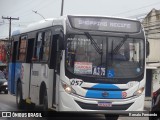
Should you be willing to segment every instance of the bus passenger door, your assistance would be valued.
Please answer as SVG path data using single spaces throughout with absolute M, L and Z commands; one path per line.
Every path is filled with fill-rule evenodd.
M 32 52 L 33 53 L 32 58 L 30 73 L 30 97 L 32 102 L 36 104 L 40 103 L 39 102 L 39 97 L 40 91 L 39 93 L 40 87 L 40 83 L 42 78 L 41 77 L 41 62 L 40 62 L 42 55 L 42 46 L 44 35 L 44 33 L 42 32 L 38 32 L 37 35 L 36 39 L 33 45 L 34 46 Z
M 53 108 L 56 103 L 56 85 L 57 81 L 56 83 L 57 79 L 56 81 L 57 77 L 57 72 L 56 68 L 57 64 L 56 61 L 57 63 L 56 59 L 57 61 L 57 41 L 58 35 L 53 35 L 52 45 L 50 62 L 49 61 L 50 65 L 49 65 L 53 70 L 53 81 L 52 85 L 53 83 L 52 97 L 52 103 L 53 107 L 52 105 Z
M 34 91 L 31 91 L 31 87 L 32 83 L 31 85 L 32 81 L 31 83 L 32 77 L 32 71 L 33 67 L 32 58 L 34 52 L 33 47 L 34 49 L 34 44 L 35 40 L 33 37 L 32 39 L 28 39 L 28 43 L 27 56 L 26 61 L 29 65 L 30 64 L 29 70 L 29 74 L 28 78 L 27 76 L 28 80 L 26 80 L 26 84 L 25 88 L 27 89 L 25 89 L 27 93 L 28 90 L 27 96 L 29 97 L 27 98 L 33 98 L 30 96 L 34 94 L 32 92 Z
M 49 66 L 52 70 L 53 68 L 53 84 L 52 82 L 53 86 L 52 99 L 52 107 L 56 109 L 59 109 L 57 108 L 56 108 L 56 104 L 58 104 L 58 100 L 59 102 L 58 97 L 59 95 L 58 94 L 59 90 L 58 92 L 58 84 L 60 81 L 59 82 L 60 78 L 60 68 L 61 54 L 61 50 L 60 50 L 62 42 L 61 44 L 60 39 L 63 39 L 63 34 L 60 33 L 58 34 L 53 35 L 53 37 L 51 45 L 51 50 L 50 57 L 51 55 L 49 62 Z
M 32 102 L 36 103 L 40 102 L 37 100 L 39 100 L 39 96 L 38 98 L 39 92 L 39 86 L 40 88 L 39 83 L 41 79 L 40 77 L 41 75 L 41 70 L 40 72 L 41 68 L 41 64 L 35 63 L 33 62 L 31 65 L 31 70 L 30 75 L 31 73 L 30 84 L 30 97 Z

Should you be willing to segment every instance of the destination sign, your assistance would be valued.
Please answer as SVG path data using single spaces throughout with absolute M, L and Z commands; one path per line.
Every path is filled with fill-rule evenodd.
M 101 17 L 95 17 L 79 16 L 68 16 L 71 26 L 76 29 L 91 30 L 95 31 L 96 30 L 110 32 L 121 32 L 132 33 L 139 32 L 141 26 L 139 21 L 128 20 L 124 19 L 115 18 Z

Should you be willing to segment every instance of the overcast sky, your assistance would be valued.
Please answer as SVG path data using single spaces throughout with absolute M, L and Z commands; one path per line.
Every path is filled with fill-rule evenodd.
M 160 8 L 160 0 L 64 0 L 64 15 L 71 14 L 75 14 L 98 15 L 113 16 L 122 17 L 141 18 L 154 8 L 159 10 Z M 7 20 L 2 21 L 2 16 L 7 17 L 15 17 L 15 18 L 19 17 L 19 20 L 16 20 L 12 21 L 12 31 L 18 28 L 25 27 L 29 24 L 43 19 L 41 16 L 33 12 L 33 10 L 36 11 L 44 17 L 47 18 L 59 17 L 60 16 L 61 4 L 61 0 L 0 0 L 0 38 L 3 38 L 8 37 L 9 21 Z

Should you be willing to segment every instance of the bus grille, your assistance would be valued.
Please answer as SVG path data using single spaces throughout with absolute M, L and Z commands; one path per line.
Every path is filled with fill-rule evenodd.
M 78 101 L 75 100 L 78 105 L 83 109 L 94 110 L 127 110 L 133 103 L 133 102 L 128 104 L 118 105 L 112 105 L 112 107 L 101 107 L 96 104 L 85 103 Z

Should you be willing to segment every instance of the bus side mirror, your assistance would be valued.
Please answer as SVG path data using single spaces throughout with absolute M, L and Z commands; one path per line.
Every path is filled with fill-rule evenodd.
M 150 53 L 150 45 L 148 40 L 146 40 L 146 57 L 148 57 Z

